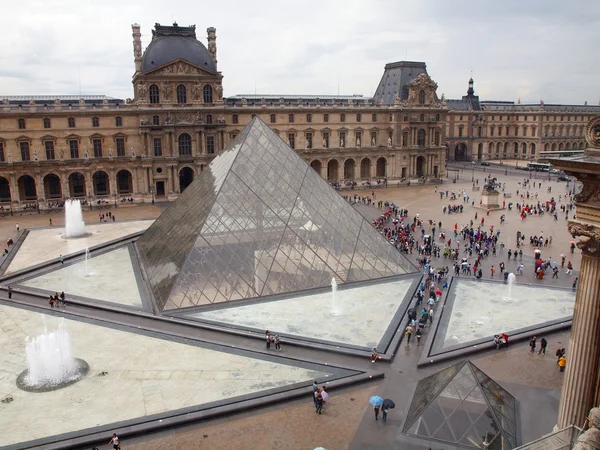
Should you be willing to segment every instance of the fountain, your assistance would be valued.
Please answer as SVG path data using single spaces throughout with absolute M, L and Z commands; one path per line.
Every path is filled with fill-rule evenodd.
M 331 281 L 332 293 L 332 309 L 331 314 L 334 315 L 337 313 L 335 309 L 335 302 L 337 294 L 337 289 L 338 285 L 336 280 L 334 276 Z
M 65 203 L 65 238 L 72 238 L 81 237 L 86 235 L 84 222 L 82 216 L 82 208 L 79 200 L 67 200 Z
M 509 273 L 507 277 L 508 289 L 508 296 L 509 300 L 512 300 L 512 285 L 515 283 L 516 279 L 516 275 L 515 277 L 514 273 Z
M 55 331 L 49 331 L 45 329 L 43 333 L 33 339 L 27 339 L 26 348 L 27 369 L 21 373 L 17 379 L 17 385 L 20 389 L 31 392 L 45 392 L 62 388 L 72 384 L 78 381 L 87 374 L 89 367 L 85 361 L 74 357 L 70 337 L 62 320 Z

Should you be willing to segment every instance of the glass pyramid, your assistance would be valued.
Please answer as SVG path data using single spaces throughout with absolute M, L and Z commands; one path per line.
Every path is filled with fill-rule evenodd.
M 516 412 L 516 399 L 469 361 L 462 361 L 418 382 L 403 430 L 406 433 L 437 440 L 468 448 L 484 448 L 483 442 L 487 441 L 489 450 L 508 450 L 517 447 Z
M 213 161 L 137 241 L 140 260 L 157 306 L 161 310 L 217 303 L 299 291 L 329 285 L 333 276 L 341 283 L 374 279 L 416 271 L 415 267 L 382 236 L 259 118 L 254 118 L 223 153 L 216 157 Z

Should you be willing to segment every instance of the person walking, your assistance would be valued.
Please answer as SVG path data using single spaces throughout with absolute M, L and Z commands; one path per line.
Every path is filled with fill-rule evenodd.
M 114 450 L 120 450 L 120 440 L 116 433 L 114 433 L 108 444 L 112 444 Z
M 267 329 L 266 336 L 266 350 L 270 350 L 271 344 L 271 340 L 272 340 L 270 332 Z
M 433 320 L 434 311 L 433 309 L 430 309 L 428 315 L 429 317 L 429 321 L 431 325 Z
M 8 293 L 8 298 L 10 299 L 12 298 L 13 288 L 10 286 L 9 285 L 7 289 Z
M 530 340 L 529 344 L 530 348 L 530 352 L 533 353 L 535 352 L 536 344 L 536 336 L 533 336 Z
M 320 391 L 317 391 L 317 399 L 316 414 L 317 412 L 320 416 L 322 414 L 323 400 L 323 398 Z
M 491 275 L 492 279 L 494 277 L 495 269 L 493 265 L 490 268 Z
M 64 291 L 61 291 L 60 298 L 60 302 L 62 306 L 66 308 L 65 298 L 65 294 Z
M 20 231 L 20 227 L 18 221 L 16 224 L 16 231 L 18 232 Z
M 545 356 L 546 352 L 547 342 L 545 338 L 542 338 L 540 342 L 540 349 L 538 353 L 538 354 L 542 354 L 542 352 Z
M 573 268 L 571 261 L 568 261 L 567 266 L 566 274 L 568 274 L 568 275 L 572 274 Z
M 381 406 L 378 405 L 374 406 L 375 421 L 376 420 L 377 422 L 379 414 L 380 410 L 380 407 Z
M 406 328 L 405 336 L 407 339 L 407 344 L 410 344 L 410 341 L 413 334 L 414 328 L 410 325 L 409 324 Z
M 64 258 L 62 254 L 61 253 L 59 257 L 61 265 L 64 265 Z
M 280 338 L 278 335 L 275 335 L 274 342 L 275 346 L 275 350 L 277 351 L 281 351 Z
M 53 226 L 52 220 L 53 219 L 49 218 L 49 226 Z
M 415 333 L 417 341 L 417 346 L 421 345 L 420 344 L 420 341 L 422 336 L 422 332 L 420 328 L 417 328 L 416 332 Z
M 559 371 L 562 372 L 566 371 L 565 370 L 566 364 L 566 359 L 564 355 L 561 355 L 557 363 L 559 367 Z
M 312 385 L 312 395 L 315 408 L 317 407 L 317 401 L 318 391 L 319 389 L 318 382 L 315 380 Z

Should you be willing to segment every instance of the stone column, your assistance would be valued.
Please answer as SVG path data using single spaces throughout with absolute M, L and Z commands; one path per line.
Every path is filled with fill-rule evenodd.
M 583 252 L 572 325 L 567 358 L 567 366 L 563 385 L 557 425 L 559 429 L 572 424 L 583 428 L 589 409 L 597 405 L 597 386 L 599 378 L 600 334 L 600 228 L 595 225 L 577 220 L 569 222 L 568 228 L 573 237 L 581 237 L 577 245 Z

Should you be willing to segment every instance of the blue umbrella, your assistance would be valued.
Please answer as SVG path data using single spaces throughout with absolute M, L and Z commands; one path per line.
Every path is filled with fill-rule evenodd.
M 373 396 L 369 399 L 369 403 L 374 406 L 381 406 L 383 403 L 383 399 L 379 396 Z

